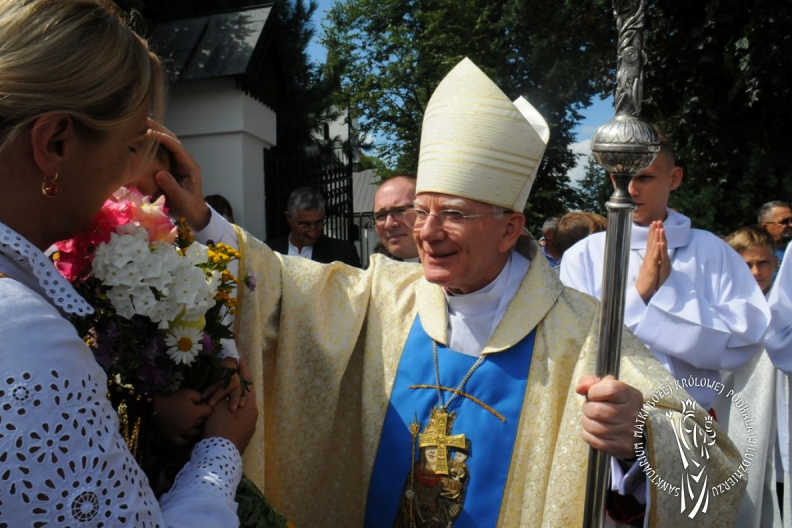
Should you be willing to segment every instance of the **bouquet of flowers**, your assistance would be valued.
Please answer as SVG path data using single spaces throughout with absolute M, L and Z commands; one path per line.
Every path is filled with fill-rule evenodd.
M 189 450 L 167 446 L 150 427 L 150 404 L 154 394 L 168 395 L 184 387 L 200 391 L 219 381 L 229 382 L 237 370 L 220 366 L 223 341 L 234 337 L 226 315 L 236 315 L 236 299 L 231 295 L 239 282 L 227 269 L 228 264 L 240 256 L 236 250 L 223 244 L 205 246 L 195 242 L 183 219 L 174 223 L 167 214 L 164 196 L 153 202 L 135 189 L 122 188 L 107 201 L 86 230 L 73 238 L 56 244 L 54 264 L 94 308 L 93 314 L 72 318 L 73 323 L 107 373 L 111 400 L 118 413 L 121 431 L 132 453 L 143 467 L 156 491 L 169 490 L 172 479 L 189 457 Z M 236 498 L 241 525 L 245 528 L 282 528 L 292 525 L 272 508 L 253 482 L 243 476 Z M 241 281 L 252 291 L 255 287 L 255 278 L 250 274 Z M 244 393 L 246 382 L 240 379 Z
M 86 231 L 69 240 L 56 244 L 55 265 L 94 308 L 94 313 L 72 320 L 113 383 L 136 391 L 138 395 L 169 394 L 183 387 L 200 390 L 221 379 L 228 379 L 236 372 L 231 369 L 217 369 L 223 341 L 234 337 L 224 316 L 235 313 L 235 300 L 231 294 L 237 282 L 226 266 L 239 255 L 235 250 L 222 244 L 206 246 L 196 243 L 184 222 L 173 223 L 167 214 L 163 196 L 154 202 L 134 189 L 122 188 L 107 201 Z

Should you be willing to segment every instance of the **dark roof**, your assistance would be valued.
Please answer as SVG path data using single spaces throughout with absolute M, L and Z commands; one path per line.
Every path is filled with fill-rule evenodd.
M 170 81 L 174 82 L 233 76 L 237 78 L 237 85 L 255 98 L 271 106 L 280 107 L 284 94 L 289 92 L 286 77 L 283 73 L 277 44 L 274 36 L 277 32 L 277 18 L 272 5 L 266 5 L 186 19 L 158 23 L 154 26 L 150 39 L 155 50 L 165 60 Z

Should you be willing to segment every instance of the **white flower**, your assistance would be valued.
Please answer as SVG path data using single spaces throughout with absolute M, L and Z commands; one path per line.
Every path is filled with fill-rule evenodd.
M 151 315 L 157 305 L 157 300 L 150 287 L 144 286 L 139 286 L 130 290 L 129 293 L 135 308 L 135 313 L 141 315 L 149 317 L 156 321 Z
M 214 296 L 214 294 L 218 289 L 221 283 L 221 273 L 216 270 L 211 270 L 206 279 L 208 287 L 210 293 Z
M 120 287 L 115 287 L 107 290 L 107 295 L 119 315 L 127 319 L 130 319 L 136 314 L 130 297 L 128 288 Z
M 93 267 L 96 277 L 103 281 L 107 289 L 107 294 L 120 316 L 129 319 L 136 315 L 146 316 L 163 330 L 181 313 L 188 319 L 196 319 L 203 316 L 215 303 L 214 297 L 220 282 L 220 274 L 216 271 L 206 272 L 198 265 L 206 262 L 208 258 L 208 247 L 193 243 L 182 257 L 173 245 L 161 241 L 149 244 L 147 232 L 141 225 L 127 224 L 119 227 L 117 233 L 113 233 L 108 243 L 100 244 L 96 251 Z M 176 346 L 178 339 L 168 346 Z
M 190 261 L 193 266 L 197 266 L 201 264 L 205 264 L 208 259 L 208 247 L 203 245 L 199 243 L 193 243 L 183 251 L 185 255 Z
M 203 332 L 195 328 L 184 326 L 172 327 L 165 338 L 165 342 L 168 347 L 167 354 L 175 363 L 189 365 L 193 362 L 198 354 L 202 349 L 202 345 L 200 342 L 203 336 Z
M 113 233 L 110 242 L 99 246 L 96 251 L 93 266 L 94 274 L 103 281 L 109 269 L 113 268 L 121 268 L 131 262 L 138 262 L 147 257 L 150 252 L 148 244 L 147 234 L 144 228 L 132 228 L 127 225 L 121 227 L 126 228 L 123 234 Z M 122 229 L 118 228 L 121 233 Z
M 113 274 L 113 280 L 112 282 L 109 276 L 105 279 L 105 285 L 116 286 L 124 286 L 130 288 L 137 288 L 142 286 L 141 281 L 142 278 L 140 268 L 137 261 L 131 261 L 117 269 L 117 274 Z

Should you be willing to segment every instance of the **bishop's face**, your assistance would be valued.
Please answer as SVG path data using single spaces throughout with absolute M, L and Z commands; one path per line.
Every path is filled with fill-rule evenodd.
M 423 225 L 412 230 L 426 279 L 430 282 L 443 286 L 453 293 L 470 293 L 480 290 L 492 282 L 502 270 L 524 226 L 525 219 L 522 213 L 507 213 L 495 214 L 492 205 L 477 201 L 439 193 L 421 193 L 416 196 L 415 207 L 429 213 Z M 475 215 L 457 222 L 441 221 L 439 214 L 445 210 L 455 210 L 467 215 Z

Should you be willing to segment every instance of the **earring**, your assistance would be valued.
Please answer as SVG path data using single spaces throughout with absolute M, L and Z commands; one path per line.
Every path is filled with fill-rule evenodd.
M 45 175 L 42 181 L 41 190 L 42 194 L 48 197 L 53 198 L 57 197 L 60 193 L 59 185 L 57 181 L 58 179 L 58 172 L 56 172 L 54 176 L 50 179 Z

